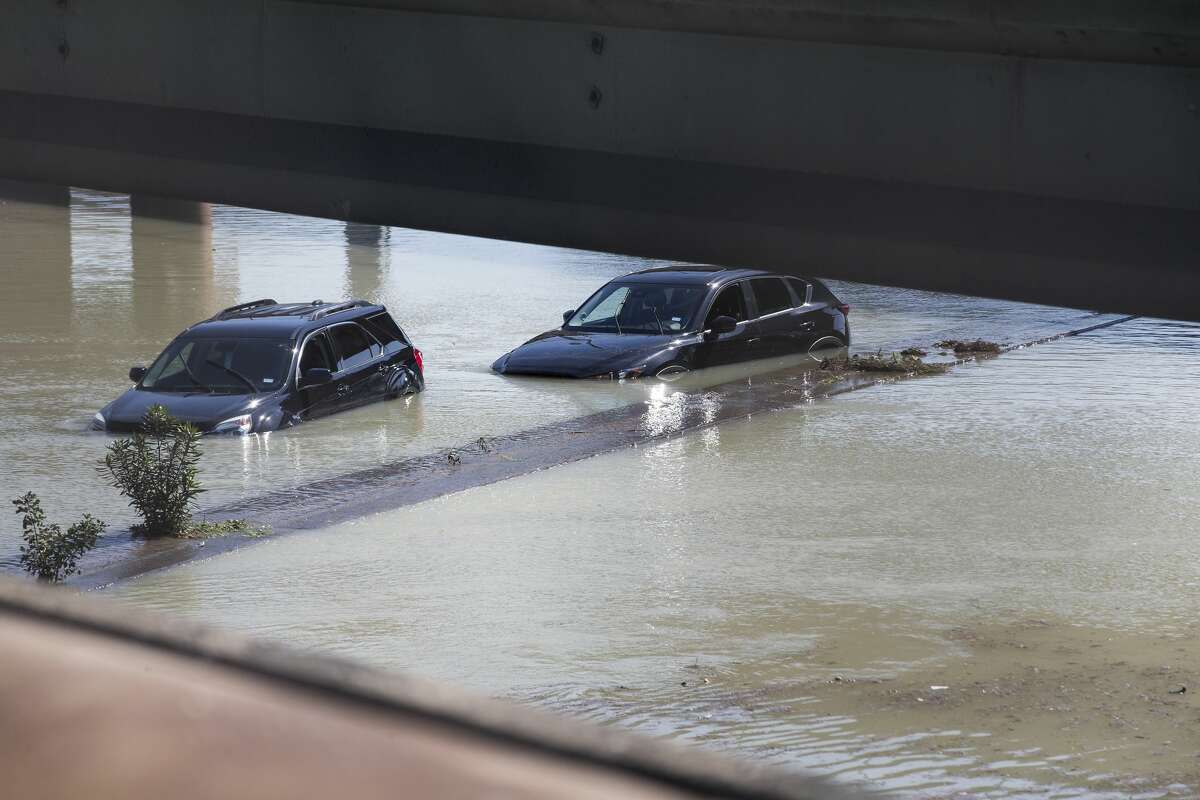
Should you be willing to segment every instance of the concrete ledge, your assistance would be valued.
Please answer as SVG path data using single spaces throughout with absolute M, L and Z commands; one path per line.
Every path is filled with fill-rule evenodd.
M 192 624 L 140 614 L 94 597 L 0 580 L 0 768 L 11 796 L 120 798 L 303 797 L 351 796 L 356 798 L 416 796 L 840 798 L 852 794 L 822 781 L 746 767 L 709 754 L 688 753 L 639 737 L 558 719 L 465 694 L 432 682 L 388 674 L 338 660 L 299 654 Z

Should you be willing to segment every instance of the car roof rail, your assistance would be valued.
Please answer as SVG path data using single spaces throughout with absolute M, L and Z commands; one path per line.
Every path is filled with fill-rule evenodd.
M 237 313 L 257 308 L 278 305 L 276 300 L 268 298 L 264 298 L 235 305 L 224 309 L 213 316 L 210 320 L 220 320 Z
M 328 305 L 318 308 L 306 317 L 310 320 L 316 320 L 334 314 L 356 308 L 371 305 L 367 301 L 359 299 Z

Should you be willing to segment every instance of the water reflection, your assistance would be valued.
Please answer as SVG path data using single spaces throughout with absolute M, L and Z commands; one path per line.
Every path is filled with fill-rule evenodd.
M 32 336 L 57 338 L 69 335 L 73 306 L 72 294 L 71 217 L 69 207 L 59 205 L 8 202 L 0 204 L 0 313 L 4 320 L 2 335 L 11 341 Z
M 346 286 L 345 297 L 376 301 L 386 280 L 390 256 L 389 229 L 385 227 L 346 222 L 345 228 L 346 250 Z
M 237 283 L 220 281 L 214 269 L 214 242 L 212 225 L 201 222 L 180 221 L 133 214 L 130 228 L 134 321 L 140 334 L 166 343 L 187 325 L 212 315 L 216 310 L 233 304 L 237 298 Z

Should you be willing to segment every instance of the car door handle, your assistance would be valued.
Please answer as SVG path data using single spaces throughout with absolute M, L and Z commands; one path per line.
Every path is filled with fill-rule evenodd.
M 815 322 L 811 321 L 807 321 L 799 324 L 798 326 L 798 330 L 805 331 L 811 331 L 816 327 Z

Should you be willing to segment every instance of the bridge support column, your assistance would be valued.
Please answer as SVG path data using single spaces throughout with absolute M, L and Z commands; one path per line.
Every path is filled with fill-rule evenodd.
M 130 209 L 133 216 L 203 224 L 211 224 L 211 205 L 208 203 L 135 194 L 130 197 Z
M 65 206 L 70 204 L 70 187 L 60 185 L 0 179 L 0 201 L 7 200 Z

